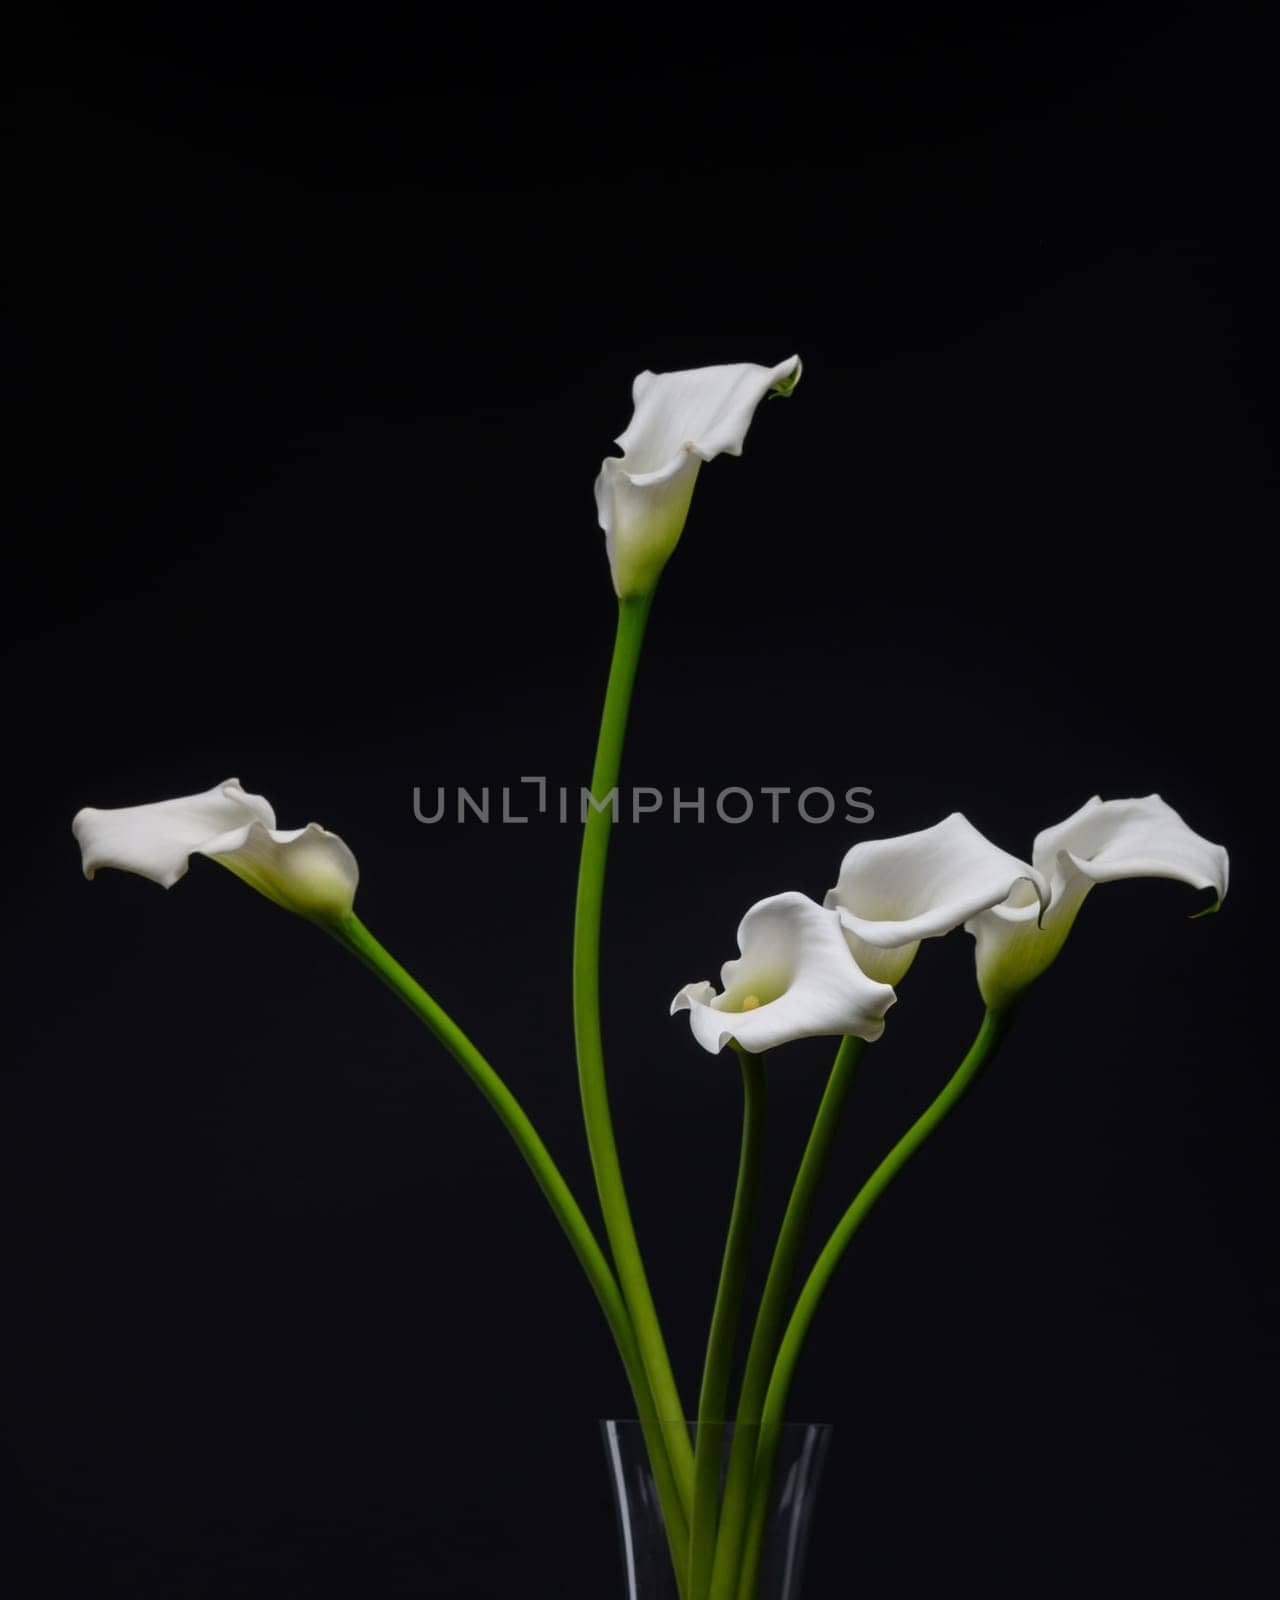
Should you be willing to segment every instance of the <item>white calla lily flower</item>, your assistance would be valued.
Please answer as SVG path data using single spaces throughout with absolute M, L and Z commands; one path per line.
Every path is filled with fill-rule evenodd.
M 1225 849 L 1195 833 L 1161 797 L 1153 794 L 1144 798 L 1104 801 L 1096 796 L 1062 822 L 1038 834 L 1033 847 L 1033 866 L 1050 881 L 1050 903 L 1043 915 L 1026 889 L 1017 889 L 1007 902 L 985 909 L 965 924 L 975 938 L 979 985 L 986 1004 L 995 1011 L 1007 1005 L 1055 960 L 1089 891 L 1098 883 L 1136 877 L 1170 878 L 1216 895 L 1208 910 L 1217 910 L 1228 890 L 1228 856 Z
M 683 530 L 700 464 L 720 454 L 739 455 L 756 409 L 768 393 L 791 394 L 801 374 L 800 357 L 794 356 L 772 368 L 748 363 L 712 366 L 668 373 L 643 372 L 634 379 L 632 421 L 616 441 L 624 454 L 604 459 L 595 487 L 599 523 L 603 530 L 615 589 L 621 599 L 651 593 Z
M 855 844 L 844 857 L 837 884 L 827 892 L 823 905 L 836 911 L 858 965 L 870 977 L 895 986 L 910 968 L 922 939 L 944 935 L 983 910 L 1007 899 L 1019 884 L 1024 884 L 1031 900 L 1043 907 L 1049 903 L 1049 888 L 1042 874 L 991 843 L 958 811 L 929 828 L 905 835 Z
M 707 981 L 687 985 L 672 1000 L 671 1013 L 688 1010 L 694 1038 L 709 1052 L 718 1053 L 731 1039 L 755 1055 L 792 1040 L 815 1035 L 854 1035 L 871 1042 L 883 1033 L 885 1014 L 896 998 L 891 987 L 868 978 L 855 963 L 836 916 L 801 893 L 788 892 L 759 901 L 743 917 L 737 936 L 741 957 L 723 964 L 720 993 Z
M 337 836 L 312 823 L 298 830 L 277 830 L 274 810 L 264 797 L 247 793 L 234 778 L 203 793 L 149 804 L 113 809 L 82 808 L 71 824 L 81 850 L 84 875 L 89 879 L 103 866 L 139 874 L 168 889 L 187 874 L 189 857 L 198 853 L 219 862 L 279 906 L 319 922 L 332 923 L 351 913 L 358 877 L 357 861 L 348 846 Z

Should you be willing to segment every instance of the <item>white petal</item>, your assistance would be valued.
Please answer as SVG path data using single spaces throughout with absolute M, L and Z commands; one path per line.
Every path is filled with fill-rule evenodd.
M 694 1037 L 713 1054 L 732 1039 L 753 1053 L 761 1053 L 793 1039 L 816 1035 L 854 1035 L 873 1041 L 883 1032 L 883 1017 L 896 998 L 891 988 L 865 977 L 853 959 L 836 916 L 801 894 L 788 892 L 759 902 L 744 916 L 737 935 L 741 956 L 723 965 L 721 994 L 706 982 L 685 986 L 672 1002 L 671 1011 L 688 1010 Z M 741 1009 L 747 1000 L 757 1001 L 750 1009 Z
M 246 793 L 234 778 L 203 794 L 138 806 L 105 810 L 85 808 L 73 819 L 73 831 L 81 846 L 83 871 L 89 879 L 102 866 L 138 873 L 169 888 L 187 873 L 189 856 L 198 852 L 219 862 L 276 903 L 305 916 L 328 922 L 350 913 L 359 875 L 354 855 L 341 839 L 313 823 L 300 830 L 276 830 L 274 810 L 263 797 Z
M 799 379 L 802 363 L 794 356 L 772 368 L 747 363 L 713 366 L 664 374 L 640 373 L 633 383 L 633 418 L 617 441 L 624 455 L 605 459 L 595 485 L 598 520 L 603 530 L 616 592 L 623 597 L 650 592 L 683 531 L 699 464 L 721 454 L 738 455 L 757 407 L 770 391 L 789 394 Z
M 1226 897 L 1229 869 L 1227 850 L 1195 833 L 1158 794 L 1140 798 L 1105 802 L 1095 795 L 1071 817 L 1036 836 L 1032 860 L 1048 877 L 1058 873 L 1067 876 L 1072 867 L 1094 883 L 1137 877 L 1173 878 L 1199 890 L 1212 889 L 1218 904 Z
M 110 867 L 139 874 L 169 888 L 187 873 L 189 855 L 207 840 L 256 820 L 273 829 L 277 818 L 265 797 L 246 793 L 234 777 L 201 794 L 137 806 L 111 809 L 83 808 L 71 824 L 81 848 L 84 876 L 91 879 L 100 867 Z
M 1048 884 L 1037 870 L 992 844 L 958 811 L 929 828 L 911 834 L 856 844 L 844 857 L 836 886 L 828 892 L 823 903 L 837 911 L 856 959 L 866 972 L 886 982 L 897 983 L 909 968 L 921 939 L 946 934 L 984 909 L 1005 900 L 1020 881 L 1028 881 L 1042 905 L 1049 902 Z
M 1095 796 L 1070 817 L 1037 835 L 1032 860 L 1050 881 L 1051 903 L 1037 927 L 1037 908 L 1016 893 L 1010 901 L 978 915 L 966 925 L 975 938 L 979 986 L 987 1004 L 997 1010 L 1006 1005 L 1051 964 L 1059 952 L 1088 893 L 1096 883 L 1131 877 L 1160 877 L 1178 880 L 1198 889 L 1213 889 L 1217 905 L 1227 895 L 1228 859 L 1226 850 L 1195 833 L 1157 794 L 1145 798 L 1104 802 Z
M 653 473 L 666 467 L 681 449 L 690 448 L 705 462 L 724 452 L 738 456 L 756 409 L 771 389 L 791 390 L 800 377 L 801 363 L 797 355 L 771 368 L 750 363 L 726 364 L 659 374 L 647 371 L 638 375 L 633 384 L 633 416 L 626 430 L 617 439 L 627 470 L 633 474 Z

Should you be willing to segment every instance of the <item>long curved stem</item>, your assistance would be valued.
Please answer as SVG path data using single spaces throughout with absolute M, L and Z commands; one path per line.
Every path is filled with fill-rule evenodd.
M 971 1048 L 942 1091 L 886 1155 L 860 1189 L 827 1242 L 800 1293 L 779 1350 L 764 1406 L 737 1599 L 754 1600 L 785 1410 L 800 1353 L 823 1296 L 852 1238 L 893 1179 L 957 1104 L 998 1049 L 1015 1015 L 1016 1005 L 998 1012 L 989 1010 Z
M 741 1063 L 744 1099 L 742 1137 L 737 1182 L 708 1342 L 699 1402 L 695 1452 L 695 1487 L 690 1556 L 689 1600 L 703 1600 L 710 1580 L 715 1546 L 723 1432 L 733 1353 L 749 1259 L 750 1241 L 761 1179 L 766 1102 L 766 1081 L 763 1056 L 754 1055 L 735 1045 Z
M 513 1138 L 567 1237 L 595 1293 L 623 1361 L 645 1432 L 677 1574 L 687 1571 L 688 1547 L 687 1521 L 671 1469 L 637 1340 L 618 1283 L 586 1218 L 559 1169 L 516 1097 L 463 1031 L 353 914 L 333 926 L 333 935 L 379 977 L 435 1035 L 474 1082 Z
M 573 953 L 573 1004 L 574 1028 L 584 1120 L 603 1218 L 622 1294 L 632 1322 L 658 1416 L 664 1422 L 679 1422 L 685 1416 L 647 1279 L 623 1181 L 606 1084 L 600 1011 L 600 940 L 606 863 L 629 707 L 652 595 L 620 599 L 616 636 L 591 783 L 592 804 L 586 808 L 576 902 Z M 686 1434 L 679 1428 L 666 1428 L 673 1471 L 687 1518 L 693 1501 L 693 1453 Z
M 842 1040 L 795 1179 L 770 1266 L 748 1352 L 736 1418 L 715 1555 L 711 1596 L 731 1600 L 735 1593 L 745 1517 L 748 1507 L 762 1410 L 782 1332 L 795 1271 L 820 1182 L 840 1121 L 841 1114 L 866 1046 L 864 1041 L 849 1035 Z

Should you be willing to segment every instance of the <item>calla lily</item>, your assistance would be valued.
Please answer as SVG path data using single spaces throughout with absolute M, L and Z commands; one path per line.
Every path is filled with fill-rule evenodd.
M 604 459 L 595 487 L 599 524 L 604 531 L 615 590 L 621 599 L 650 593 L 682 534 L 700 464 L 720 454 L 741 455 L 743 442 L 758 405 L 770 393 L 789 394 L 799 380 L 802 365 L 797 355 L 771 368 L 750 364 L 719 365 L 668 373 L 643 372 L 634 379 L 632 421 L 616 441 L 624 455 Z
M 975 938 L 979 985 L 986 1004 L 995 1011 L 1005 1007 L 1055 960 L 1086 896 L 1096 883 L 1135 877 L 1165 877 L 1215 892 L 1214 911 L 1227 894 L 1228 856 L 1224 848 L 1196 834 L 1160 796 L 1154 794 L 1144 798 L 1104 801 L 1096 796 L 1062 822 L 1040 833 L 1033 844 L 1033 866 L 1049 880 L 1050 903 L 1042 918 L 1028 890 L 1019 887 L 1006 902 L 982 911 L 965 924 Z
M 312 823 L 299 830 L 277 830 L 274 810 L 264 797 L 247 793 L 236 779 L 229 779 L 204 793 L 139 806 L 111 809 L 83 808 L 71 825 L 81 848 L 84 876 L 90 880 L 102 866 L 132 872 L 168 888 L 186 875 L 190 855 L 201 854 L 219 862 L 278 905 L 318 922 L 332 923 L 351 913 L 359 873 L 354 855 L 339 837 Z
M 825 896 L 824 905 L 836 911 L 858 965 L 870 978 L 896 985 L 911 966 L 922 939 L 942 935 L 960 926 L 975 914 L 1006 899 L 1019 883 L 1025 885 L 1031 900 L 1044 907 L 1050 894 L 1042 874 L 991 843 L 958 811 L 929 828 L 901 836 L 856 844 L 843 859 L 837 884 Z
M 755 1055 L 792 1040 L 813 1035 L 854 1035 L 871 1042 L 883 1033 L 883 1017 L 896 998 L 892 989 L 865 976 L 854 960 L 835 915 L 802 894 L 790 891 L 758 902 L 742 918 L 737 937 L 741 955 L 721 968 L 721 993 L 706 981 L 685 986 L 672 1001 L 671 1014 L 687 1009 L 695 1038 L 708 1052 L 717 1053 L 731 1040 Z

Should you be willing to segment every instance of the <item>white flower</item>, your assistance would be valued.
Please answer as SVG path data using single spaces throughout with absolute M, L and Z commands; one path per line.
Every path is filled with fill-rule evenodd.
M 740 455 L 745 436 L 758 406 L 768 393 L 789 394 L 799 380 L 802 364 L 796 355 L 772 368 L 751 364 L 720 365 L 661 374 L 645 371 L 633 383 L 633 418 L 617 441 L 624 455 L 604 459 L 595 487 L 599 524 L 604 531 L 615 590 L 623 598 L 649 594 L 681 536 L 700 464 L 720 454 Z
M 1050 903 L 1038 926 L 1038 909 L 1025 889 L 1016 891 L 1007 902 L 981 912 L 965 924 L 975 938 L 979 986 L 988 1007 L 1000 1010 L 1054 961 L 1088 892 L 1097 883 L 1132 877 L 1165 877 L 1215 892 L 1214 910 L 1227 894 L 1228 858 L 1226 850 L 1195 833 L 1157 794 L 1138 799 L 1103 801 L 1095 796 L 1069 818 L 1037 835 L 1033 848 L 1033 864 L 1050 882 Z
M 202 794 L 119 809 L 83 808 L 71 825 L 81 848 L 84 874 L 90 880 L 101 866 L 140 874 L 168 889 L 186 874 L 190 854 L 197 853 L 213 858 L 280 906 L 322 923 L 334 922 L 351 913 L 358 876 L 356 859 L 342 839 L 313 823 L 299 830 L 276 830 L 274 810 L 264 797 L 244 792 L 237 779 L 230 779 Z
M 958 811 L 928 829 L 896 837 L 856 844 L 844 857 L 836 886 L 827 892 L 823 905 L 836 910 L 858 965 L 869 977 L 897 985 L 913 962 L 921 939 L 946 934 L 979 912 L 1006 899 L 1019 883 L 1025 884 L 1029 900 L 1044 905 L 1049 901 L 1048 887 L 1040 873 L 992 844 Z
M 883 1017 L 896 998 L 891 988 L 865 977 L 852 957 L 836 916 L 800 893 L 788 892 L 759 901 L 743 917 L 737 936 L 741 957 L 723 964 L 720 994 L 706 981 L 682 988 L 671 1004 L 671 1014 L 688 1009 L 694 1038 L 707 1050 L 716 1054 L 733 1038 L 747 1051 L 757 1055 L 791 1040 L 813 1035 L 855 1035 L 872 1042 L 883 1032 Z

